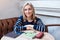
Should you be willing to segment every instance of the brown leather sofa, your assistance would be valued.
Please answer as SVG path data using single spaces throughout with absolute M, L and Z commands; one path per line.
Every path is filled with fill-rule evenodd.
M 12 18 L 4 19 L 0 20 L 0 38 L 4 35 L 8 33 L 9 32 L 13 31 L 13 28 L 15 23 L 18 18 L 19 17 L 16 17 Z
M 0 40 L 1 38 L 1 37 L 9 32 L 13 31 L 14 24 L 15 24 L 18 18 L 19 17 L 16 17 L 12 18 L 4 19 L 0 20 Z M 47 27 L 46 26 L 46 28 L 47 28 Z M 47 32 L 47 29 L 46 30 Z
M 12 18 L 4 19 L 0 20 L 0 40 L 1 38 L 1 37 L 9 32 L 13 31 L 14 24 L 15 24 L 18 18 L 19 17 L 16 17 Z M 60 26 L 60 24 L 47 24 L 49 25 L 45 25 L 45 29 L 46 28 L 45 32 L 48 32 L 48 28 L 46 27 L 51 26 Z

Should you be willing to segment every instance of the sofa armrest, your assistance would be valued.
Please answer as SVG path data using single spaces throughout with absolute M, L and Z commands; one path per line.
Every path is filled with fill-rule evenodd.
M 45 31 L 48 32 L 48 27 L 51 26 L 60 26 L 60 24 L 49 24 L 45 25 Z

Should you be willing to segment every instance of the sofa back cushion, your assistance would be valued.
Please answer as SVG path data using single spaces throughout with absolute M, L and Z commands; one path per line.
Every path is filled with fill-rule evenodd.
M 4 35 L 8 33 L 9 32 L 13 31 L 13 28 L 16 21 L 17 21 L 18 17 L 14 17 L 16 18 L 12 18 L 4 19 L 0 20 L 0 35 Z

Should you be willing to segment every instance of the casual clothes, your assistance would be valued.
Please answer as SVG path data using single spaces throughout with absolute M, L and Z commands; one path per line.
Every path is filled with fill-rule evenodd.
M 14 30 L 16 34 L 19 34 L 21 30 L 26 30 L 25 24 L 26 25 L 34 25 L 33 29 L 43 32 L 45 31 L 45 26 L 42 22 L 41 19 L 36 17 L 36 24 L 34 21 L 30 22 L 27 21 L 27 19 L 24 23 L 23 20 L 23 16 L 20 16 L 17 21 L 15 25 L 14 26 Z

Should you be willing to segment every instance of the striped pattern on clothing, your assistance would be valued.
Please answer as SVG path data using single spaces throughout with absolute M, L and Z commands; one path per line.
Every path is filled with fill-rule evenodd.
M 23 22 L 23 16 L 20 16 L 17 21 L 15 25 L 14 26 L 14 30 L 16 34 L 20 34 L 21 29 L 22 30 L 26 30 L 26 29 L 25 25 L 29 25 L 30 24 L 35 26 L 32 28 L 38 31 L 44 32 L 45 30 L 45 26 L 41 20 L 40 18 L 36 18 L 36 23 L 33 22 L 35 21 L 30 22 L 26 21 L 27 22 Z

